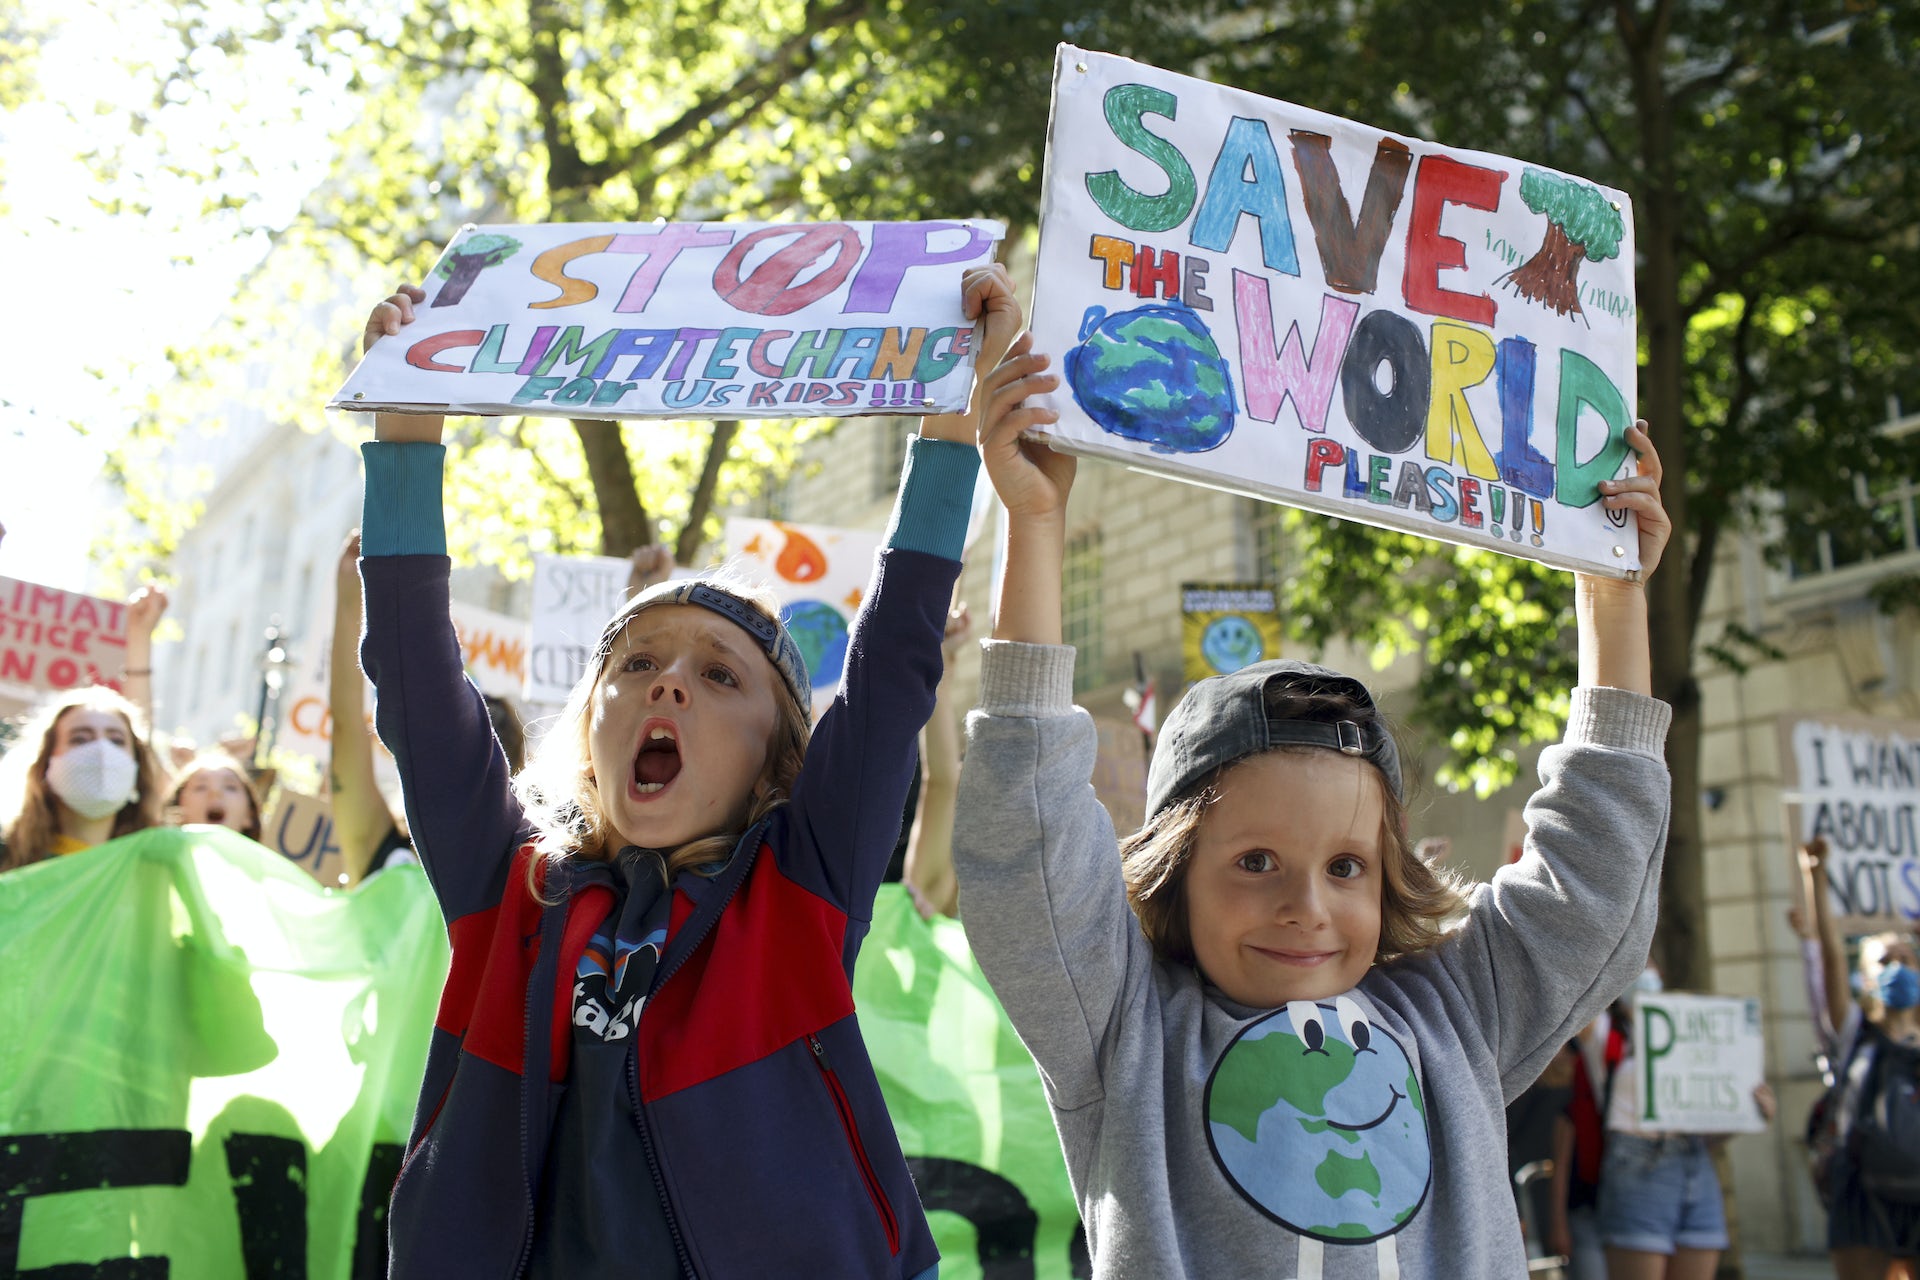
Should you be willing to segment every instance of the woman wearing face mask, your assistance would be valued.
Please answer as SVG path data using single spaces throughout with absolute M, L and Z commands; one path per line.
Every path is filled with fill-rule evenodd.
M 1823 1028 L 1829 1061 L 1836 1064 L 1836 1091 L 1829 1100 L 1836 1122 L 1836 1143 L 1821 1191 L 1829 1206 L 1829 1252 L 1838 1280 L 1879 1280 L 1920 1275 L 1920 1149 L 1911 1139 L 1920 1129 L 1920 961 L 1912 932 L 1888 932 L 1865 938 L 1860 944 L 1857 983 L 1849 980 L 1845 945 L 1832 910 L 1826 866 L 1830 850 L 1822 838 L 1799 850 L 1804 892 L 1819 948 L 1828 1022 Z
M 10 783 L 0 801 L 0 831 L 4 832 L 4 851 L 0 851 L 0 871 L 10 870 L 160 824 L 164 779 L 159 763 L 138 727 L 135 708 L 110 688 L 88 687 L 68 692 L 29 721 L 0 771 Z

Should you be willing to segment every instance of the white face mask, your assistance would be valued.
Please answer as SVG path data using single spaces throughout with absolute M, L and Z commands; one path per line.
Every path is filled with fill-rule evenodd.
M 46 767 L 46 783 L 62 803 L 85 819 L 96 820 L 112 814 L 137 797 L 138 762 L 128 750 L 106 739 L 95 739 L 51 758 Z

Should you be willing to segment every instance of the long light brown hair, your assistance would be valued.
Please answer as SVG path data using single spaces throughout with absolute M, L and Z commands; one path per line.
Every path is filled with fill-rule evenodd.
M 1186 873 L 1207 808 L 1219 798 L 1239 760 L 1203 778 L 1153 816 L 1121 845 L 1122 870 L 1130 904 L 1155 955 L 1171 963 L 1195 964 L 1187 907 Z M 1419 856 L 1409 838 L 1406 808 L 1377 766 L 1368 763 L 1366 770 L 1379 787 L 1383 808 L 1379 842 L 1383 867 L 1381 929 L 1374 962 L 1381 963 L 1428 949 L 1441 941 L 1449 924 L 1468 906 L 1457 874 L 1431 865 Z M 1334 722 L 1346 720 L 1388 728 L 1377 710 L 1335 689 L 1278 686 L 1268 689 L 1269 712 L 1286 718 Z M 1314 747 L 1283 747 L 1275 749 L 1296 754 L 1324 749 Z
M 563 709 L 513 784 L 528 817 L 538 830 L 535 845 L 538 856 L 528 862 L 528 887 L 537 901 L 552 903 L 543 888 L 547 864 L 572 858 L 609 862 L 618 851 L 617 838 L 603 812 L 590 766 L 590 735 L 593 700 L 612 657 L 608 638 L 617 636 L 639 611 L 636 600 L 616 614 L 605 630 L 599 650 L 606 653 L 597 669 L 576 682 Z M 742 825 L 693 840 L 665 853 L 665 871 L 668 881 L 682 869 L 718 868 L 743 834 L 791 797 L 810 738 L 808 715 L 768 662 L 777 715 L 752 801 Z M 707 574 L 718 585 L 779 625 L 778 601 L 767 589 L 730 575 Z
M 102 685 L 74 689 L 47 705 L 26 722 L 14 747 L 0 768 L 0 823 L 4 823 L 5 852 L 0 861 L 1 872 L 51 858 L 59 827 L 58 802 L 46 780 L 47 765 L 53 755 L 60 721 L 69 711 L 87 709 L 118 715 L 127 727 L 130 750 L 137 762 L 136 795 L 115 814 L 110 839 L 160 825 L 166 774 L 150 745 L 142 717 L 135 706 L 113 690 Z

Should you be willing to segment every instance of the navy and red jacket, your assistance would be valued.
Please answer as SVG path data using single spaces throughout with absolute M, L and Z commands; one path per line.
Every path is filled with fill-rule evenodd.
M 930 715 L 942 666 L 941 643 L 978 457 L 966 446 L 917 440 L 911 449 L 892 528 L 851 634 L 841 694 L 817 724 L 792 800 L 743 838 L 720 874 L 676 878 L 666 946 L 637 1028 L 636 1110 L 651 1168 L 633 1170 L 633 1194 L 660 1196 L 686 1273 L 707 1280 L 779 1277 L 920 1277 L 938 1257 L 854 1016 L 850 979 L 916 764 L 915 737 Z M 366 621 L 360 656 L 377 689 L 376 728 L 398 763 L 412 836 L 447 920 L 453 959 L 431 1039 L 422 1093 L 390 1210 L 391 1277 L 519 1277 L 526 1267 L 551 1127 L 569 1065 L 575 965 L 614 901 L 605 885 L 572 885 L 571 863 L 548 864 L 544 908 L 525 888 L 533 837 L 449 620 L 448 563 L 439 513 L 440 447 L 369 444 L 362 562 Z

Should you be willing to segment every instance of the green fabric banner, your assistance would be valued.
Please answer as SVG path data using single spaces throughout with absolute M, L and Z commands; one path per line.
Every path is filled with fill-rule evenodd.
M 81 1275 L 198 1280 L 383 1276 L 386 1201 L 411 1121 L 449 951 L 437 907 L 418 867 L 395 867 L 350 893 L 329 892 L 277 853 L 222 828 L 154 829 L 0 876 L 0 1175 L 0 1278 L 63 1265 L 136 1258 Z
M 872 927 L 856 965 L 854 993 L 859 1022 L 942 1255 L 939 1280 L 1058 1280 L 1091 1274 L 1062 1154 L 1036 1066 L 978 968 L 957 919 L 921 920 L 902 885 L 883 885 L 875 905 Z
M 262 1280 L 266 1277 L 367 1280 L 383 1276 L 387 1199 L 409 1127 L 448 955 L 442 919 L 419 867 L 397 866 L 349 892 L 327 891 L 280 855 L 220 828 L 156 829 L 0 877 L 0 1280 L 41 1274 L 139 1280 Z M 1053 1280 L 1086 1273 L 1074 1204 L 1036 1070 L 974 964 L 957 921 L 922 922 L 900 887 L 883 888 L 854 982 L 862 1029 L 942 1248 L 941 1280 Z

